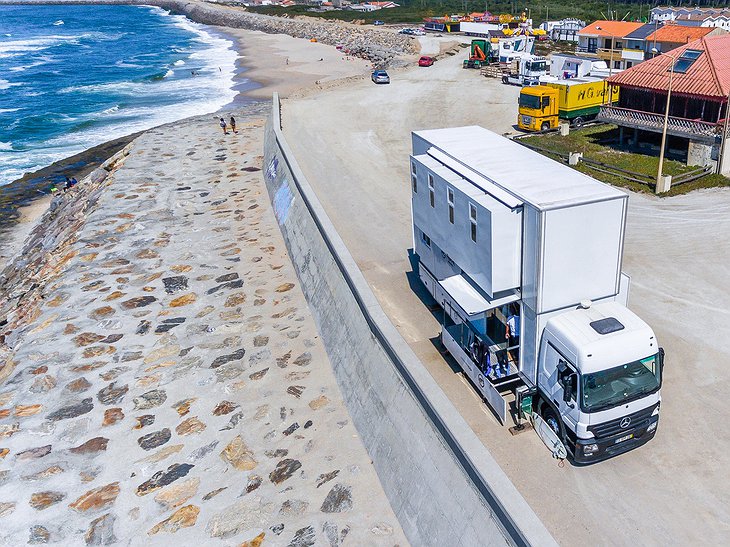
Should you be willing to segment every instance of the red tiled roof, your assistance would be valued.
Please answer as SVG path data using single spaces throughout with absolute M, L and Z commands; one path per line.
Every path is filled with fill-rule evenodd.
M 599 20 L 594 22 L 580 30 L 578 34 L 581 35 L 609 37 L 622 37 L 634 31 L 643 25 L 643 23 L 620 21 Z
M 652 41 L 668 43 L 687 43 L 691 41 L 699 39 L 716 30 L 714 27 L 690 27 L 679 25 L 666 24 L 660 27 L 646 38 L 647 42 Z
M 674 59 L 679 58 L 686 49 L 704 51 L 684 73 L 674 72 L 672 84 L 672 93 L 726 99 L 730 93 L 730 34 L 715 36 L 704 37 L 677 48 L 668 53 L 643 62 L 608 79 L 611 83 L 666 92 L 669 84 L 670 68 Z

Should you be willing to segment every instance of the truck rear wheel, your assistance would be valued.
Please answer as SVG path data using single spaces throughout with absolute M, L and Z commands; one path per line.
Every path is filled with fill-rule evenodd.
M 583 126 L 585 122 L 584 118 L 579 116 L 580 117 L 576 117 L 573 121 L 573 126 L 577 128 L 581 127 Z
M 541 130 L 544 131 L 549 130 L 550 128 L 550 123 L 548 122 L 543 122 L 541 126 Z
M 507 76 L 503 76 L 502 79 L 502 83 L 504 84 L 508 84 L 509 82 L 508 78 Z

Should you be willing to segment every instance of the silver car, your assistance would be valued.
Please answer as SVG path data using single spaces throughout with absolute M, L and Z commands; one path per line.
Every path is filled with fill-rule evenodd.
M 388 74 L 385 70 L 376 70 L 372 72 L 371 78 L 374 83 L 379 84 L 390 84 L 390 78 Z

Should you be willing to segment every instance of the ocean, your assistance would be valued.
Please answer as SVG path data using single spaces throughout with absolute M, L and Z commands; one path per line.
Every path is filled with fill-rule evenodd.
M 20 6 L 0 5 L 0 185 L 6 184 L 29 172 L 107 141 L 182 118 L 216 111 L 233 100 L 236 54 L 232 42 L 181 16 L 153 7 L 98 5 L 92 6 L 50 5 Z

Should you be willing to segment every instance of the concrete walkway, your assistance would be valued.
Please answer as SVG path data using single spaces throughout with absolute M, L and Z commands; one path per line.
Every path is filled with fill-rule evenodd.
M 164 545 L 406 545 L 405 539 L 346 410 L 269 205 L 261 174 L 262 116 L 239 117 L 239 134 L 224 136 L 212 115 L 149 131 L 138 139 L 70 246 L 62 251 L 67 260 L 46 276 L 43 300 L 36 318 L 13 334 L 12 372 L 0 387 L 0 543 L 13 546 L 26 543 Z

